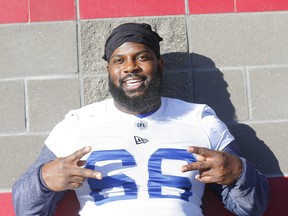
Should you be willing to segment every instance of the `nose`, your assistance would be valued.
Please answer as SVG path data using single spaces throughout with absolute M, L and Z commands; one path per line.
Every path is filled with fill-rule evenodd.
M 126 60 L 124 67 L 124 72 L 127 73 L 135 73 L 139 68 L 136 62 L 132 59 L 127 59 L 129 60 Z

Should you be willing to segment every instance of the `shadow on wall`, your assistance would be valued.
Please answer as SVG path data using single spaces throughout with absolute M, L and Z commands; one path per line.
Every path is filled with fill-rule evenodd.
M 194 53 L 173 52 L 162 55 L 164 62 L 166 72 L 164 77 L 163 96 L 167 96 L 182 99 L 186 101 L 206 104 L 213 108 L 217 114 L 219 118 L 227 124 L 231 132 L 234 136 L 242 154 L 246 158 L 259 170 L 266 175 L 271 175 L 284 176 L 279 166 L 279 162 L 273 153 L 265 143 L 257 137 L 256 132 L 249 126 L 245 124 L 236 122 L 235 109 L 230 99 L 230 95 L 227 89 L 228 84 L 224 79 L 224 74 L 216 67 L 214 62 L 208 57 Z

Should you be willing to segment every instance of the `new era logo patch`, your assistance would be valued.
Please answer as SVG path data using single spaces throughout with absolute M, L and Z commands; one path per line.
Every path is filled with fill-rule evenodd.
M 138 136 L 134 136 L 134 139 L 137 145 L 142 144 L 144 144 L 148 142 L 149 140 L 145 138 L 142 138 Z

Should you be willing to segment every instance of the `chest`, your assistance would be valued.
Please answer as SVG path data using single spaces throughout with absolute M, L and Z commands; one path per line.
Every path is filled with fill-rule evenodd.
M 103 176 L 103 180 L 88 179 L 87 184 L 87 188 L 92 191 L 92 196 L 96 205 L 101 205 L 114 199 L 118 199 L 155 198 L 163 198 L 167 197 L 181 199 L 188 201 L 192 196 L 192 182 L 198 172 L 194 172 L 181 173 L 181 166 L 196 161 L 196 157 L 187 151 L 187 146 L 194 145 L 208 146 L 208 141 L 205 135 L 199 127 L 188 122 L 159 122 L 148 120 L 139 119 L 124 121 L 112 119 L 101 123 L 99 122 L 90 123 L 77 134 L 77 143 L 86 146 L 88 145 L 92 147 L 91 153 L 85 158 L 87 162 L 86 167 L 87 168 L 101 172 Z
M 187 149 L 188 146 L 194 145 L 209 148 L 209 139 L 198 124 L 181 120 L 167 121 L 159 121 L 147 119 L 123 119 L 119 118 L 115 119 L 109 118 L 104 121 L 92 121 L 85 125 L 85 127 L 80 129 L 75 143 L 85 146 L 90 145 L 94 151 L 101 150 L 107 150 L 124 149 L 137 156 L 140 151 L 142 156 L 146 155 L 148 156 L 154 153 L 158 148 L 166 148 Z

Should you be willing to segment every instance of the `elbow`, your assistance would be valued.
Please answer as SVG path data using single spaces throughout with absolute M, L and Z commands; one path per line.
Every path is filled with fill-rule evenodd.
M 234 202 L 234 206 L 232 208 L 230 205 L 230 211 L 239 216 L 263 216 L 268 207 L 270 199 L 270 189 L 267 181 L 265 185 L 264 183 L 261 188 L 261 193 L 251 193 L 254 194 L 250 199 L 249 195 L 244 202 Z

